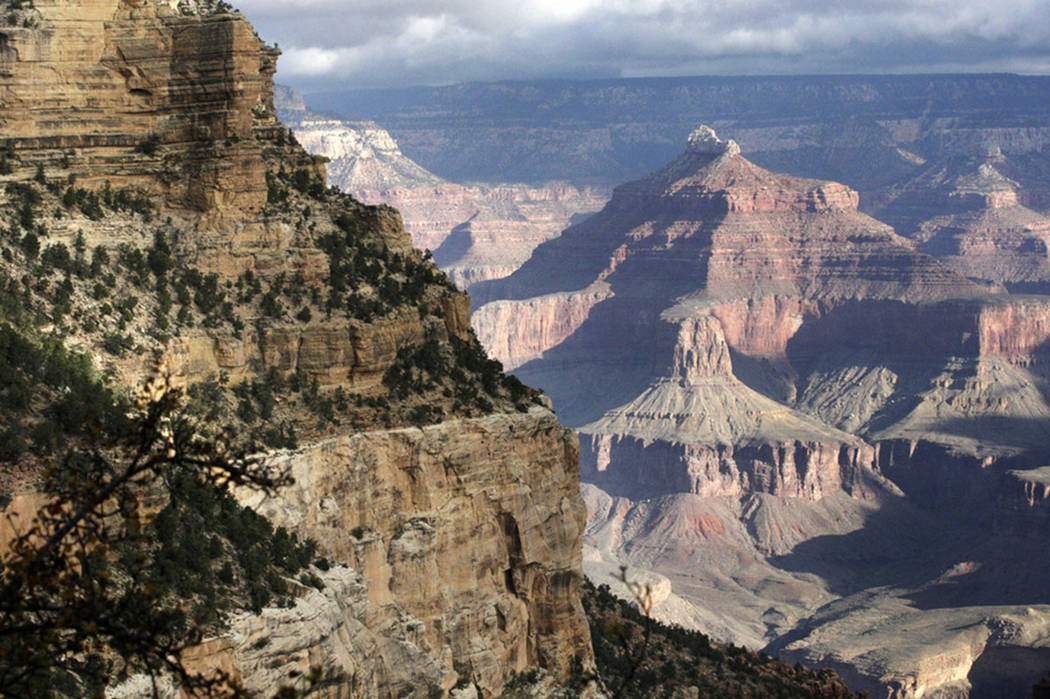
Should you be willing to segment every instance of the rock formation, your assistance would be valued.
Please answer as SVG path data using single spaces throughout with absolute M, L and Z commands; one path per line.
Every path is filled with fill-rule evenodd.
M 542 666 L 567 672 L 571 663 L 565 649 L 587 647 L 588 633 L 580 626 L 579 551 L 562 543 L 579 542 L 586 517 L 577 494 L 564 487 L 576 480 L 577 440 L 573 433 L 560 426 L 548 410 L 536 408 L 530 414 L 493 416 L 396 431 L 359 434 L 315 445 L 295 454 L 279 457 L 286 462 L 296 485 L 272 501 L 253 496 L 258 509 L 273 521 L 315 537 L 335 559 L 363 572 L 371 629 L 413 628 L 409 641 L 423 659 L 437 662 L 443 680 L 468 679 L 486 696 L 497 695 L 510 674 Z
M 318 406 L 329 415 L 276 457 L 298 481 L 258 507 L 303 535 L 314 536 L 334 565 L 318 592 L 303 589 L 294 606 L 238 616 L 193 659 L 202 666 L 224 667 L 255 692 L 274 693 L 283 677 L 320 665 L 324 679 L 315 696 L 446 696 L 457 685 L 491 697 L 518 671 L 542 668 L 558 679 L 594 662 L 578 593 L 583 510 L 578 488 L 578 441 L 519 384 L 509 392 L 474 340 L 469 325 L 469 302 L 412 246 L 395 210 L 364 205 L 326 187 L 324 162 L 297 147 L 274 115 L 272 78 L 278 51 L 259 40 L 246 20 L 223 3 L 157 0 L 35 0 L 30 8 L 11 11 L 0 30 L 0 122 L 3 126 L 4 282 L 26 277 L 22 302 L 69 346 L 89 350 L 98 366 L 131 383 L 149 371 L 151 350 L 162 354 L 191 393 L 202 384 L 240 396 L 242 413 L 252 419 L 251 390 L 297 383 L 300 397 L 269 400 L 267 414 L 293 419 Z
M 918 174 L 879 193 L 870 207 L 873 214 L 893 225 L 899 232 L 920 242 L 925 250 L 966 276 L 1002 283 L 1012 290 L 1045 292 L 1050 274 L 1047 247 L 1050 236 L 1050 219 L 1022 204 L 1023 186 L 1002 173 L 1011 169 L 1000 149 L 996 147 L 980 157 L 957 156 L 930 162 Z
M 833 664 L 856 687 L 899 698 L 984 687 L 1018 647 L 1043 644 L 1050 607 L 1042 590 L 1047 572 L 1034 548 L 1005 544 L 1028 524 L 1041 523 L 1040 473 L 1050 415 L 1046 365 L 1050 301 L 1042 297 L 1012 297 L 996 281 L 971 281 L 921 250 L 919 244 L 858 211 L 859 196 L 847 186 L 774 174 L 743 159 L 738 146 L 701 127 L 690 136 L 685 154 L 648 178 L 618 187 L 606 209 L 537 248 L 530 260 L 508 278 L 475 286 L 474 322 L 482 339 L 524 379 L 547 390 L 564 421 L 581 431 L 581 464 L 589 510 L 587 570 L 605 576 L 621 562 L 661 582 L 658 614 L 746 644 L 763 645 L 792 659 Z M 891 631 L 907 627 L 921 648 Z M 1009 570 L 1024 561 L 1025 579 L 1011 578 Z
M 416 248 L 432 250 L 436 264 L 446 272 L 459 289 L 468 290 L 476 282 L 505 277 L 518 268 L 537 245 L 554 237 L 570 223 L 600 208 L 608 198 L 608 190 L 601 186 L 573 185 L 566 182 L 549 182 L 535 185 L 496 183 L 460 185 L 442 179 L 404 156 L 392 136 L 373 122 L 355 122 L 325 118 L 308 112 L 301 97 L 286 88 L 277 110 L 283 121 L 293 127 L 297 138 L 309 152 L 329 158 L 328 181 L 367 203 L 383 203 L 399 209 Z
M 272 117 L 272 80 L 279 51 L 259 42 L 247 21 L 231 22 L 228 15 L 192 3 L 87 1 L 74 6 L 58 0 L 41 0 L 3 29 L 3 58 L 6 70 L 1 101 L 5 137 L 14 145 L 26 169 L 39 165 L 88 185 L 140 186 L 166 199 L 172 208 L 216 212 L 233 221 L 261 210 L 267 198 L 261 147 L 277 124 Z

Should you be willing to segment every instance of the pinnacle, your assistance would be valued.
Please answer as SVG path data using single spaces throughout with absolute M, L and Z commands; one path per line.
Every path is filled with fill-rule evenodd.
M 722 141 L 712 128 L 706 125 L 701 125 L 691 133 L 688 139 L 688 151 L 696 153 L 718 155 L 726 154 L 730 156 L 739 154 L 741 150 L 737 143 L 732 140 Z

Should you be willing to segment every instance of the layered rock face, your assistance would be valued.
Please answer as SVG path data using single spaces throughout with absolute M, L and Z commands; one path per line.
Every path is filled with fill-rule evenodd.
M 363 573 L 366 625 L 390 636 L 422 658 L 400 667 L 396 655 L 378 666 L 422 697 L 424 685 L 446 691 L 463 679 L 488 696 L 498 693 L 511 673 L 544 666 L 556 674 L 566 674 L 590 642 L 579 601 L 579 546 L 586 515 L 573 486 L 577 479 L 578 443 L 574 434 L 559 425 L 551 413 L 538 407 L 530 414 L 502 415 L 398 431 L 365 433 L 325 442 L 280 458 L 295 479 L 295 486 L 273 499 L 249 496 L 258 509 L 276 523 L 316 538 L 325 553 Z
M 1008 572 L 1039 554 L 1006 544 L 1040 499 L 1025 500 L 1016 474 L 1041 464 L 1050 412 L 1047 396 L 1047 298 L 1009 296 L 994 277 L 971 281 L 858 209 L 858 195 L 843 185 L 772 174 L 742 158 L 739 147 L 702 127 L 691 136 L 685 154 L 647 179 L 619 187 L 605 210 L 542 246 L 513 276 L 475 287 L 475 323 L 493 351 L 550 394 L 562 418 L 581 429 L 581 463 L 589 509 L 587 570 L 605 577 L 621 563 L 660 582 L 659 615 L 816 664 L 831 663 L 858 688 L 900 698 L 984 688 L 1016 645 L 1039 645 L 1046 637 L 1045 565 L 1032 564 L 1023 580 Z M 978 623 L 989 633 L 959 634 L 955 623 L 975 622 L 979 605 L 990 605 Z M 896 625 L 910 629 L 923 650 L 889 631 Z M 875 642 L 865 629 L 886 628 Z
M 863 441 L 790 410 L 745 386 L 733 375 L 729 348 L 716 318 L 708 316 L 681 323 L 674 353 L 672 376 L 659 380 L 628 405 L 607 411 L 601 419 L 584 427 L 585 442 L 581 462 L 585 479 L 611 492 L 651 495 L 662 491 L 694 494 L 704 497 L 737 497 L 757 492 L 816 500 L 844 490 L 861 499 L 873 495 L 868 483 L 875 452 Z
M 383 203 L 399 209 L 416 248 L 432 250 L 435 261 L 460 289 L 467 290 L 477 282 L 505 277 L 517 269 L 540 243 L 554 237 L 573 221 L 600 209 L 610 194 L 607 187 L 551 182 L 534 185 L 491 183 L 461 185 L 444 180 L 406 157 L 390 134 L 373 122 L 357 122 L 326 119 L 310 113 L 299 96 L 286 88 L 277 106 L 282 119 L 293 127 L 297 138 L 309 152 L 329 158 L 328 181 L 367 203 Z
M 772 170 L 841 181 L 865 194 L 917 172 L 924 161 L 998 144 L 1009 156 L 1024 156 L 1023 176 L 1010 174 L 1045 204 L 1048 188 L 1046 143 L 1050 142 L 1049 82 L 1045 76 L 996 75 L 705 77 L 478 83 L 417 89 L 410 95 L 380 91 L 331 92 L 310 96 L 315 108 L 376 119 L 396 137 L 409 157 L 431 170 L 461 181 L 493 181 L 511 176 L 523 182 L 557 178 L 575 181 L 597 178 L 616 183 L 643 177 L 679 154 L 681 141 L 697 124 L 705 122 L 736 139 L 754 162 Z
M 527 260 L 536 246 L 556 236 L 571 223 L 585 218 L 601 208 L 608 199 L 609 189 L 603 186 L 575 185 L 565 182 L 552 182 L 536 185 L 515 184 L 471 185 L 469 189 L 476 208 L 468 218 L 453 227 L 434 251 L 434 260 L 461 289 L 468 290 L 479 282 L 506 277 Z M 404 205 L 412 213 L 415 208 L 406 201 Z
M 259 40 L 246 20 L 220 3 L 155 0 L 39 1 L 12 14 L 18 25 L 0 28 L 0 123 L 4 123 L 5 204 L 28 187 L 38 196 L 33 217 L 44 243 L 78 251 L 108 249 L 114 272 L 143 271 L 119 329 L 135 351 L 117 356 L 99 338 L 119 326 L 103 311 L 99 323 L 71 329 L 68 343 L 95 350 L 97 362 L 132 382 L 151 370 L 150 350 L 165 353 L 179 380 L 191 385 L 211 378 L 234 389 L 242 380 L 305 381 L 320 398 L 377 410 L 373 420 L 328 420 L 326 434 L 309 433 L 302 447 L 275 457 L 296 476 L 296 484 L 257 507 L 304 536 L 315 536 L 334 565 L 321 594 L 302 590 L 295 607 L 232 618 L 231 627 L 200 649 L 193 662 L 234 672 L 250 690 L 271 695 L 290 674 L 321 665 L 326 681 L 311 690 L 313 696 L 447 696 L 455 686 L 493 697 L 518 670 L 543 669 L 564 680 L 572 668 L 593 666 L 588 628 L 579 602 L 580 544 L 584 520 L 577 468 L 578 442 L 545 408 L 510 404 L 497 394 L 453 406 L 453 392 L 471 388 L 449 375 L 400 396 L 382 379 L 425 345 L 467 382 L 463 354 L 476 364 L 485 362 L 469 327 L 469 302 L 413 247 L 396 210 L 363 204 L 324 187 L 324 163 L 295 145 L 274 115 L 272 81 L 277 52 Z M 414 402 L 426 408 L 427 420 L 391 419 L 390 407 Z M 95 314 L 98 298 L 84 292 L 78 271 L 70 302 Z M 113 197 L 143 197 L 134 211 L 121 210 Z M 182 294 L 182 313 L 175 317 L 172 297 Z
M 91 0 L 74 5 L 58 0 L 42 0 L 23 12 L 18 25 L 3 27 L 2 55 L 6 73 L 0 82 L 0 107 L 4 115 L 4 135 L 29 168 L 41 163 L 85 184 L 134 185 L 164 196 L 174 207 L 228 212 L 231 220 L 260 211 L 267 198 L 259 132 L 277 125 L 272 116 L 272 78 L 279 52 L 261 43 L 245 20 L 205 10 L 196 4 L 125 0 Z

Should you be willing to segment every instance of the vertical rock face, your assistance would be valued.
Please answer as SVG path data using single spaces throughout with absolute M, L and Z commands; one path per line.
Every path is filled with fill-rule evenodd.
M 981 355 L 997 355 L 1005 358 L 1013 364 L 1026 365 L 1041 363 L 1050 349 L 1050 307 L 1041 299 L 1029 297 L 1004 304 L 982 307 L 979 324 Z
M 457 685 L 496 696 L 515 672 L 541 668 L 564 680 L 573 668 L 593 665 L 588 629 L 579 600 L 580 543 L 585 517 L 579 490 L 577 438 L 544 409 L 499 400 L 444 414 L 459 379 L 450 377 L 397 399 L 381 380 L 395 362 L 425 344 L 457 368 L 457 347 L 473 353 L 468 303 L 412 245 L 397 212 L 383 206 L 369 207 L 324 188 L 324 162 L 292 144 L 274 114 L 272 77 L 278 52 L 262 43 L 243 16 L 209 0 L 35 0 L 31 9 L 12 11 L 13 25 L 0 27 L 0 121 L 5 139 L 3 181 L 30 182 L 42 172 L 47 209 L 38 213 L 64 245 L 124 245 L 138 253 L 157 235 L 170 242 L 173 265 L 193 264 L 201 288 L 228 289 L 230 328 L 217 316 L 179 335 L 183 320 L 166 325 L 176 336 L 164 346 L 141 333 L 143 348 L 165 349 L 188 383 L 223 373 L 233 382 L 267 375 L 304 377 L 361 407 L 414 400 L 448 419 L 425 428 L 385 429 L 353 434 L 350 427 L 318 436 L 302 449 L 275 457 L 296 476 L 296 484 L 257 506 L 275 520 L 317 540 L 334 564 L 324 594 L 303 592 L 295 607 L 236 617 L 224 636 L 197 650 L 196 663 L 227 668 L 258 694 L 273 694 L 287 674 L 322 664 L 326 680 L 313 694 L 330 697 L 445 697 Z M 145 192 L 164 225 L 142 215 L 93 216 L 61 200 L 61 191 Z M 283 283 L 297 286 L 296 310 L 267 312 L 250 299 L 267 285 L 273 303 Z M 338 242 L 344 246 L 343 287 L 326 309 L 320 294 L 335 290 Z M 119 365 L 129 378 L 149 370 L 139 355 Z M 141 310 L 157 306 L 143 284 Z M 359 306 L 342 305 L 348 287 Z
M 528 414 L 504 415 L 387 432 L 366 433 L 329 441 L 280 458 L 295 479 L 295 486 L 269 501 L 254 495 L 251 501 L 274 522 L 315 537 L 327 554 L 361 572 L 367 589 L 369 629 L 392 628 L 409 616 L 419 625 L 412 643 L 428 657 L 438 660 L 445 678 L 469 680 L 487 696 L 498 692 L 511 674 L 540 666 L 562 675 L 576 662 L 587 662 L 589 638 L 579 601 L 580 542 L 586 517 L 577 489 L 578 442 L 574 434 L 559 425 L 550 413 L 538 407 Z M 396 674 L 398 667 L 386 666 L 385 672 Z
M 265 171 L 256 129 L 273 128 L 272 81 L 278 52 L 262 43 L 241 16 L 202 12 L 197 6 L 127 0 L 87 0 L 74 4 L 60 0 L 34 2 L 22 25 L 0 28 L 0 53 L 4 67 L 0 90 L 4 135 L 17 151 L 28 153 L 24 164 L 61 170 L 83 184 L 134 185 L 165 196 L 172 205 L 198 211 L 228 211 L 232 219 L 260 211 L 266 200 Z
M 499 357 L 508 371 L 542 355 L 545 351 L 560 344 L 578 330 L 585 321 L 594 307 L 609 296 L 609 291 L 600 284 L 579 292 L 549 295 L 525 300 L 503 300 L 486 304 L 472 315 L 472 319 L 482 343 L 495 356 Z

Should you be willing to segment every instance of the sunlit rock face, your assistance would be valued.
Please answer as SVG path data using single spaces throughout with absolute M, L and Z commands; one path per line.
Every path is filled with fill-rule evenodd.
M 323 591 L 295 584 L 295 605 L 241 614 L 186 658 L 193 667 L 224 669 L 257 695 L 274 695 L 280 687 L 320 666 L 324 681 L 307 692 L 316 697 L 436 697 L 469 687 L 482 696 L 497 696 L 515 673 L 539 668 L 564 681 L 572 669 L 593 667 L 589 632 L 578 595 L 582 579 L 580 542 L 586 517 L 579 490 L 578 439 L 546 409 L 537 406 L 408 428 L 355 432 L 348 426 L 311 439 L 299 449 L 269 456 L 293 474 L 296 483 L 267 498 L 237 493 L 277 523 L 314 538 L 334 565 L 322 575 Z M 116 212 L 97 221 L 75 210 L 45 213 L 54 241 L 107 247 L 148 245 L 159 226 L 170 237 L 174 264 L 189 263 L 228 290 L 248 279 L 300 279 L 304 289 L 325 282 L 332 271 L 321 238 L 351 228 L 365 265 L 371 254 L 425 266 L 395 210 L 322 193 L 283 208 L 270 193 L 293 168 L 308 186 L 325 178 L 324 161 L 298 147 L 275 117 L 272 79 L 278 52 L 264 43 L 239 13 L 207 0 L 35 0 L 30 8 L 13 11 L 0 31 L 0 113 L 8 172 L 0 180 L 29 181 L 41 170 L 47 181 L 147 193 L 156 210 L 153 219 Z M 316 379 L 320 391 L 341 389 L 351 396 L 381 394 L 383 376 L 398 358 L 427 339 L 448 352 L 453 341 L 470 339 L 469 300 L 430 269 L 418 303 L 395 299 L 368 321 L 349 313 L 264 317 L 250 305 L 231 309 L 247 321 L 238 329 L 197 325 L 161 346 L 176 380 L 189 383 L 221 374 L 233 384 L 273 372 Z M 130 384 L 156 366 L 146 352 L 120 360 L 120 375 Z M 375 152 L 397 152 L 379 132 L 363 135 Z M 140 677 L 118 691 L 133 697 L 152 690 Z M 35 494 L 27 493 L 12 506 L 26 517 Z M 377 262 L 380 276 L 396 274 Z
M 274 522 L 316 538 L 325 554 L 361 572 L 366 626 L 411 650 L 404 664 L 397 656 L 385 657 L 378 670 L 412 687 L 411 678 L 439 670 L 437 686 L 446 691 L 466 677 L 486 696 L 497 694 L 512 674 L 541 666 L 565 677 L 575 662 L 588 662 L 591 643 L 579 599 L 581 540 L 586 515 L 578 491 L 578 440 L 548 411 L 538 407 L 531 412 L 441 423 L 430 427 L 366 433 L 327 441 L 278 458 L 295 479 L 295 486 L 270 499 L 249 495 L 249 501 Z M 401 696 L 393 690 L 367 696 Z
M 913 177 L 883 190 L 870 206 L 873 214 L 895 226 L 899 232 L 914 239 L 927 251 L 966 276 L 1001 283 L 1013 291 L 1045 293 L 1050 286 L 1050 261 L 1048 255 L 1050 218 L 1024 204 L 1034 198 L 1031 190 L 1004 173 L 1017 173 L 1017 165 L 996 146 L 986 152 L 962 154 L 930 161 Z
M 0 80 L 5 137 L 13 140 L 16 149 L 27 154 L 22 165 L 35 168 L 38 163 L 76 178 L 82 184 L 111 182 L 113 186 L 136 185 L 154 191 L 175 206 L 239 216 L 258 212 L 265 203 L 266 189 L 260 137 L 277 126 L 272 106 L 272 78 L 279 52 L 263 43 L 240 15 L 210 12 L 198 4 L 119 0 L 90 0 L 73 4 L 59 0 L 34 2 L 21 26 L 4 27 L 2 56 L 6 74 Z

